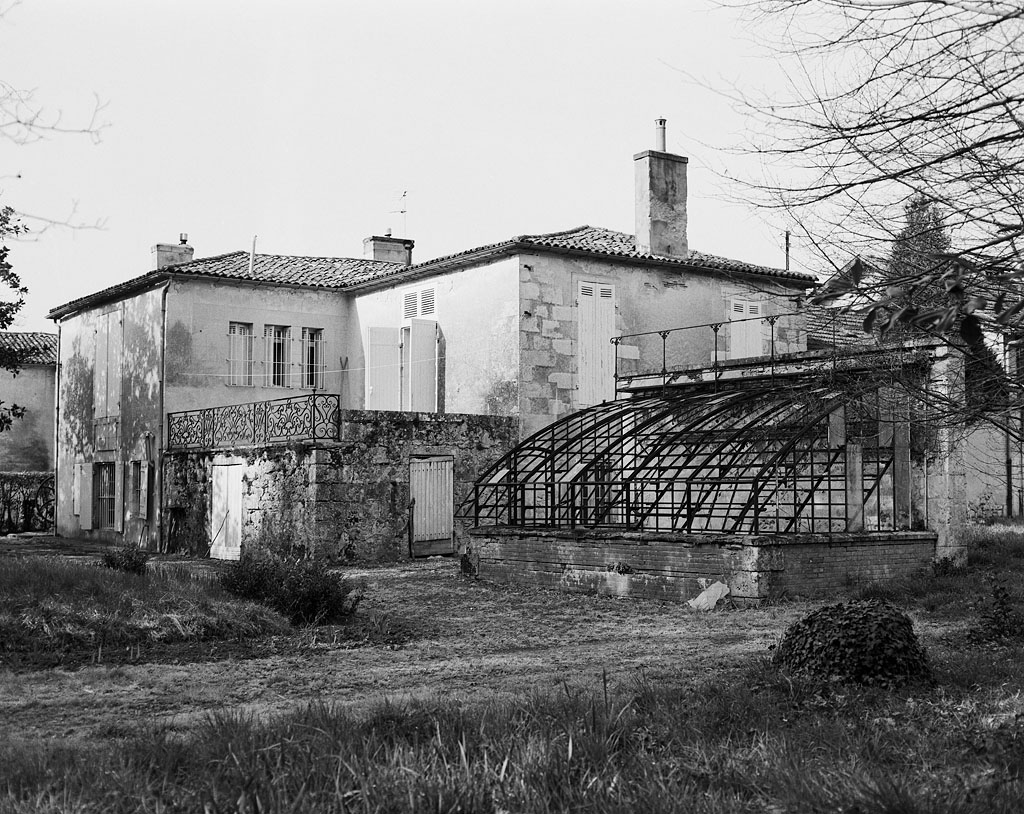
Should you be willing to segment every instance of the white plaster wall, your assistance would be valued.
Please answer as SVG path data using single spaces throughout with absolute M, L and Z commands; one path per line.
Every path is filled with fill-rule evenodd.
M 323 329 L 326 372 L 324 393 L 340 393 L 342 377 L 340 371 L 347 352 L 344 346 L 345 295 L 329 291 L 198 280 L 174 280 L 168 293 L 166 324 L 167 328 L 165 411 L 172 412 L 304 395 L 312 391 L 298 386 L 302 327 Z M 292 381 L 296 386 L 290 388 L 267 386 L 264 379 L 264 325 L 290 325 L 292 338 Z M 228 334 L 230 322 L 252 323 L 253 327 L 253 386 L 228 385 Z
M 5 407 L 16 404 L 27 409 L 22 419 L 16 419 L 9 430 L 0 434 L 0 471 L 44 471 L 53 469 L 54 455 L 54 403 L 55 365 L 28 364 L 23 366 L 17 375 L 0 370 L 0 393 Z
M 519 330 L 519 265 L 516 258 L 505 258 L 494 262 L 356 296 L 348 323 L 351 354 L 347 406 L 358 410 L 364 406 L 365 365 L 364 344 L 367 327 L 401 327 L 403 323 L 402 301 L 405 291 L 434 286 L 436 299 L 435 314 L 443 339 L 443 408 L 447 413 L 514 415 L 518 410 Z

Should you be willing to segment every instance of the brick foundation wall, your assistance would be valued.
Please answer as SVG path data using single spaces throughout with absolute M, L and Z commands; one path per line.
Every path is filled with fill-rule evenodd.
M 861 534 L 766 536 L 719 535 L 496 528 L 477 528 L 470 531 L 472 556 L 482 578 L 603 594 L 683 601 L 693 598 L 714 581 L 726 582 L 733 597 L 740 601 L 755 601 L 781 595 L 822 595 L 858 582 L 881 581 L 918 573 L 929 566 L 935 551 L 935 534 L 918 532 Z

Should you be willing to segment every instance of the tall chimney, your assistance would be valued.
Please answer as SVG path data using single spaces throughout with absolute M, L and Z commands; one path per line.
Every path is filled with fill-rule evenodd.
M 151 251 L 155 270 L 159 270 L 169 266 L 179 265 L 193 260 L 194 248 L 188 245 L 188 237 L 187 233 L 180 233 L 179 238 L 179 244 L 158 244 L 152 247 Z
M 687 158 L 666 152 L 665 119 L 656 119 L 656 150 L 648 150 L 634 156 L 635 180 L 635 202 L 636 246 L 639 253 L 686 259 L 688 255 L 687 228 Z
M 412 250 L 414 246 L 414 240 L 391 237 L 390 230 L 386 236 L 372 236 L 364 239 L 364 258 L 402 264 L 408 266 L 412 264 Z

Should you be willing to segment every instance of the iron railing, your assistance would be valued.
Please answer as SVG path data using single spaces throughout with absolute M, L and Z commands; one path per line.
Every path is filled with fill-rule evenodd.
M 317 394 L 172 413 L 168 414 L 168 449 L 211 449 L 253 446 L 292 441 L 338 440 L 340 423 L 340 397 L 335 394 Z
M 636 381 L 655 382 L 665 386 L 679 380 L 689 372 L 697 376 L 696 371 L 709 370 L 716 381 L 721 375 L 724 363 L 740 359 L 766 359 L 774 365 L 778 350 L 776 323 L 784 317 L 796 316 L 795 312 L 787 312 L 659 330 L 620 335 L 611 339 L 615 354 L 614 371 L 617 392 L 621 392 Z M 762 327 L 761 353 L 741 357 L 727 347 L 723 331 L 732 331 L 736 325 L 759 323 Z M 693 340 L 694 334 L 689 332 L 705 332 L 708 336 L 708 355 L 704 358 L 693 354 L 704 348 L 704 344 Z M 633 355 L 627 355 L 626 348 L 632 348 Z

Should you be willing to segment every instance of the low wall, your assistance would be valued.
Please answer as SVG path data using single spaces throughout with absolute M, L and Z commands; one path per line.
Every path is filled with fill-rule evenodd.
M 916 574 L 928 568 L 935 553 L 936 534 L 928 532 L 900 532 L 818 535 L 689 535 L 669 533 L 551 530 L 481 527 L 470 530 L 472 557 L 481 578 L 610 595 L 684 601 L 693 598 L 714 581 L 727 583 L 734 599 L 753 602 L 785 594 L 814 596 L 828 593 L 858 582 L 882 581 Z
M 263 545 L 273 538 L 291 540 L 320 556 L 367 562 L 389 561 L 408 557 L 409 483 L 410 459 L 416 456 L 445 455 L 453 457 L 455 507 L 462 501 L 485 470 L 517 441 L 519 421 L 514 417 L 362 411 L 343 411 L 339 440 L 227 450 L 168 452 L 164 459 L 164 507 L 169 521 L 163 548 L 203 556 L 209 553 L 213 465 L 232 462 L 243 465 L 242 546 Z M 465 530 L 456 521 L 455 542 L 460 549 L 466 545 Z
M 0 534 L 5 533 L 31 531 L 49 531 L 53 528 L 54 506 L 54 476 L 52 471 L 41 471 L 37 472 L 0 472 Z

